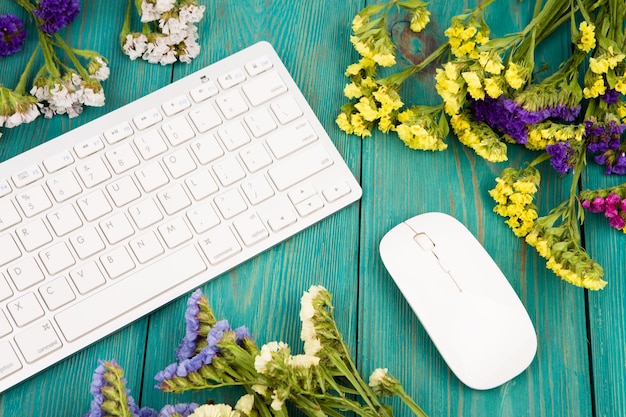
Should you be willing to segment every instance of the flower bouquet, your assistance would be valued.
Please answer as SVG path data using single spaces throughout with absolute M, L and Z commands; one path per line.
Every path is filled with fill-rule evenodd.
M 122 416 L 129 417 L 257 417 L 288 416 L 293 407 L 309 417 L 342 416 L 347 410 L 364 417 L 392 417 L 393 413 L 390 406 L 384 403 L 384 397 L 398 396 L 416 417 L 426 417 L 424 411 L 407 395 L 399 381 L 389 374 L 387 369 L 379 368 L 372 373 L 367 383 L 360 376 L 334 319 L 331 293 L 321 286 L 312 286 L 301 298 L 300 318 L 302 323 L 301 338 L 304 343 L 304 354 L 293 354 L 288 345 L 282 342 L 270 342 L 258 348 L 245 325 L 232 330 L 227 320 L 217 320 L 202 291 L 197 290 L 189 297 L 185 314 L 186 333 L 176 351 L 176 360 L 155 376 L 156 388 L 166 392 L 180 393 L 191 390 L 211 390 L 223 387 L 241 387 L 245 392 L 235 405 L 184 403 L 164 406 L 158 411 L 149 407 L 138 407 L 126 386 L 122 368 L 114 360 L 101 362 L 94 372 L 90 391 L 93 396 L 90 410 L 84 417 Z
M 444 33 L 448 40 L 420 62 L 395 72 L 395 47 L 388 29 L 390 10 L 398 10 L 409 19 L 411 31 L 420 32 L 428 25 L 431 16 L 426 3 L 420 0 L 393 0 L 363 8 L 353 20 L 351 42 L 360 56 L 359 61 L 348 66 L 345 74 L 350 80 L 343 92 L 350 101 L 343 106 L 335 122 L 345 132 L 365 138 L 376 128 L 384 133 L 395 134 L 411 149 L 437 151 L 447 149 L 446 138 L 451 131 L 461 143 L 489 162 L 496 163 L 507 161 L 507 146 L 517 145 L 537 154 L 533 161 L 520 168 L 509 167 L 504 169 L 489 193 L 495 203 L 494 211 L 504 217 L 515 235 L 522 238 L 546 260 L 546 266 L 566 282 L 596 291 L 606 285 L 603 268 L 591 258 L 582 246 L 580 229 L 586 212 L 604 214 L 612 227 L 626 233 L 626 185 L 596 190 L 579 190 L 579 181 L 588 161 L 602 165 L 607 175 L 626 175 L 626 146 L 621 138 L 626 126 L 626 64 L 624 28 L 625 9 L 623 2 L 612 0 L 590 1 L 536 0 L 533 17 L 520 32 L 494 39 L 483 15 L 493 0 L 483 2 L 475 9 L 454 17 Z M 542 184 L 537 165 L 545 162 L 571 182 L 569 197 L 545 214 L 541 215 L 533 202 Z M 440 104 L 406 106 L 399 94 L 401 85 L 433 62 L 437 63 L 435 82 Z M 535 49 L 558 30 L 560 35 L 567 30 L 571 38 L 572 52 L 553 74 L 543 75 L 543 68 L 535 65 Z

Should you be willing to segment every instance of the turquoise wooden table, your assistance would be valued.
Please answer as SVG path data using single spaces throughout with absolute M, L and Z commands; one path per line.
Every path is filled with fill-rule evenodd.
M 75 46 L 97 50 L 110 60 L 111 76 L 105 83 L 106 106 L 87 109 L 77 118 L 40 119 L 13 129 L 4 129 L 0 144 L 0 160 L 4 160 L 82 124 L 262 39 L 272 43 L 363 187 L 362 200 L 226 274 L 201 286 L 219 318 L 227 318 L 233 326 L 247 325 L 259 344 L 281 339 L 300 351 L 299 297 L 313 284 L 324 285 L 334 296 L 337 320 L 364 377 L 378 367 L 388 368 L 429 416 L 518 417 L 556 416 L 609 417 L 626 416 L 626 308 L 625 236 L 609 229 L 602 219 L 591 216 L 584 225 L 585 248 L 605 268 L 608 285 L 603 291 L 589 292 L 565 283 L 546 269 L 543 259 L 510 232 L 503 219 L 492 212 L 493 203 L 487 192 L 504 166 L 517 165 L 531 157 L 527 153 L 512 149 L 508 163 L 489 164 L 451 138 L 445 152 L 421 152 L 409 150 L 394 136 L 377 133 L 365 140 L 342 133 L 334 122 L 343 102 L 344 69 L 358 58 L 349 41 L 352 17 L 367 4 L 365 0 L 316 0 L 304 2 L 292 0 L 203 0 L 207 15 L 200 25 L 201 54 L 192 63 L 163 66 L 128 60 L 120 51 L 117 37 L 124 20 L 125 0 L 83 0 L 80 16 L 61 34 Z M 463 222 L 479 239 L 504 272 L 525 305 L 537 330 L 538 354 L 525 372 L 506 384 L 486 392 L 468 389 L 451 373 L 388 274 L 379 257 L 378 245 L 385 232 L 408 217 L 428 211 L 445 211 Z M 91 375 L 99 359 L 116 359 L 125 370 L 129 387 L 139 404 L 160 408 L 163 404 L 192 399 L 200 403 L 213 398 L 231 403 L 237 399 L 229 391 L 212 394 L 166 395 L 154 389 L 153 375 L 170 363 L 184 331 L 183 320 L 186 297 L 181 298 L 0 395 L 1 416 L 78 416 L 89 411 Z M 474 1 L 431 2 L 433 21 L 422 38 L 404 39 L 407 21 L 394 23 L 393 32 L 402 46 L 404 64 L 421 59 L 441 40 L 451 17 L 477 5 Z M 535 2 L 501 0 L 487 9 L 486 16 L 498 36 L 521 27 L 531 13 Z M 425 71 L 404 86 L 403 97 L 412 102 L 436 103 L 433 71 Z M 544 211 L 563 199 L 569 185 L 548 169 L 542 171 L 544 183 L 537 205 Z M 30 53 L 23 52 L 0 61 L 0 83 L 14 87 Z M 537 60 L 551 68 L 568 53 L 568 39 L 554 41 Z M 593 169 L 582 179 L 588 189 L 608 185 L 610 181 Z M 11 0 L 1 0 L 0 12 L 21 13 Z M 400 402 L 392 403 L 397 416 L 410 415 Z M 25 48 L 35 47 L 32 34 Z

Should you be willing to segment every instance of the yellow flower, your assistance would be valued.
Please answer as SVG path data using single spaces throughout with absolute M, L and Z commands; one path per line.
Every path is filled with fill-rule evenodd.
M 501 58 L 498 54 L 493 54 L 487 51 L 482 51 L 479 56 L 479 62 L 483 69 L 488 72 L 492 74 L 499 75 L 504 68 L 504 66 L 501 62 Z
M 344 94 L 348 99 L 361 97 L 363 95 L 361 89 L 354 83 L 346 84 L 346 85 L 344 89 Z
M 368 58 L 372 58 L 374 54 L 369 45 L 364 42 L 357 36 L 351 36 L 350 39 L 351 42 L 359 54 L 364 57 Z
M 368 97 L 361 97 L 358 103 L 355 104 L 355 108 L 359 111 L 365 121 L 372 122 L 378 118 L 378 108 L 372 99 Z
M 604 81 L 602 77 L 597 77 L 592 85 L 583 89 L 583 96 L 586 98 L 594 98 L 604 94 L 606 91 L 606 86 L 604 85 Z
M 371 128 L 370 124 L 366 123 L 363 117 L 360 113 L 356 113 L 351 116 L 350 121 L 353 129 L 353 133 L 357 135 L 362 137 L 371 136 Z
M 396 62 L 395 57 L 393 54 L 389 53 L 383 53 L 379 52 L 370 57 L 381 66 L 386 67 L 394 65 Z
M 521 66 L 514 63 L 510 63 L 505 73 L 505 79 L 510 87 L 516 90 L 523 86 L 526 81 L 526 77 L 524 76 L 525 68 Z
M 348 118 L 348 116 L 345 112 L 341 112 L 337 117 L 335 121 L 339 128 L 343 131 L 351 135 L 354 131 L 353 127 Z
M 592 72 L 596 74 L 604 74 L 608 71 L 609 67 L 609 61 L 606 59 L 597 59 L 592 57 L 590 58 L 589 59 L 589 67 Z
M 367 21 L 361 15 L 357 14 L 354 18 L 352 22 L 352 28 L 353 32 L 357 32 L 363 25 Z
M 595 25 L 582 21 L 579 26 L 580 37 L 576 45 L 579 49 L 585 52 L 588 52 L 596 46 L 595 31 Z
M 616 80 L 615 84 L 614 89 L 622 94 L 626 94 L 626 72 L 622 75 L 617 77 Z
M 492 98 L 498 98 L 501 94 L 502 96 L 503 92 L 498 81 L 496 79 L 492 78 L 487 78 L 484 80 L 485 84 L 485 90 L 488 96 Z
M 412 31 L 417 33 L 422 31 L 427 25 L 430 21 L 430 12 L 424 7 L 417 7 L 414 12 L 410 22 L 410 28 Z
M 468 71 L 461 74 L 463 78 L 466 82 L 468 87 L 468 91 L 472 98 L 479 100 L 483 100 L 485 96 L 485 92 L 483 88 L 479 77 L 477 73 L 473 71 Z

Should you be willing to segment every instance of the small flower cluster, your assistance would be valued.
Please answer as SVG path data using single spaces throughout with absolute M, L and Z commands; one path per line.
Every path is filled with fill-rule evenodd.
M 540 176 L 538 170 L 532 166 L 519 171 L 512 168 L 505 168 L 496 180 L 497 184 L 495 188 L 489 191 L 489 193 L 496 203 L 493 211 L 501 216 L 507 218 L 506 223 L 517 237 L 525 237 L 532 229 L 535 221 L 538 217 L 537 208 L 533 203 L 534 198 L 538 190 L 540 182 Z
M 39 42 L 38 46 L 33 52 L 15 88 L 0 86 L 0 127 L 10 128 L 33 121 L 41 114 L 49 118 L 57 114 L 67 114 L 70 118 L 80 115 L 84 106 L 104 106 L 105 96 L 101 82 L 107 79 L 110 73 L 107 60 L 97 52 L 72 48 L 57 32 L 65 27 L 75 19 L 80 11 L 80 2 L 76 0 L 40 0 L 35 3 L 30 0 L 14 0 L 28 12 L 37 24 L 36 30 Z M 25 37 L 24 29 L 11 18 L 0 17 L 0 52 L 5 52 L 10 46 L 12 51 L 21 46 Z M 31 75 L 36 59 L 40 52 L 43 56 L 43 64 L 31 81 Z M 15 23 L 15 27 L 6 26 L 9 21 Z M 27 93 L 28 82 L 32 82 L 32 86 Z M 67 62 L 61 59 L 61 55 L 65 57 Z
M 606 189 L 590 190 L 586 190 L 581 193 L 579 198 L 583 207 L 591 213 L 602 213 L 608 220 L 609 226 L 626 233 L 626 186 L 622 185 L 621 186 L 613 187 Z
M 233 407 L 226 404 L 185 404 L 167 405 L 158 412 L 150 407 L 139 408 L 132 399 L 121 370 L 115 361 L 101 362 L 94 374 L 91 391 L 94 397 L 88 417 L 107 415 L 122 415 L 136 417 L 230 417 L 288 416 L 286 404 L 290 403 L 307 415 L 339 415 L 339 411 L 352 411 L 363 417 L 393 417 L 391 408 L 383 403 L 381 397 L 397 395 L 417 417 L 427 416 L 402 388 L 401 384 L 384 369 L 376 369 L 369 378 L 369 384 L 362 379 L 351 358 L 333 316 L 332 295 L 322 286 L 313 286 L 302 296 L 300 315 L 302 325 L 301 338 L 304 343 L 304 353 L 293 355 L 287 343 L 272 341 L 258 348 L 244 326 L 232 331 L 226 320 L 217 321 L 207 299 L 199 289 L 193 292 L 187 303 L 185 335 L 176 352 L 177 362 L 170 365 L 156 375 L 157 388 L 167 392 L 181 393 L 188 390 L 213 389 L 225 386 L 241 386 L 246 392 Z
M 385 26 L 386 10 L 399 2 L 392 1 L 365 8 L 354 20 L 351 42 L 362 57 L 378 58 L 366 71 L 346 72 L 353 82 L 343 92 L 349 98 L 357 98 L 371 105 L 356 107 L 355 102 L 343 106 L 337 122 L 342 130 L 361 136 L 371 136 L 375 125 L 382 133 L 394 132 L 410 149 L 445 150 L 445 137 L 452 132 L 461 143 L 489 162 L 506 162 L 509 145 L 517 145 L 540 154 L 531 165 L 533 173 L 535 164 L 547 161 L 561 177 L 572 175 L 572 184 L 578 184 L 588 158 L 605 167 L 605 174 L 626 175 L 626 143 L 623 138 L 626 127 L 626 55 L 623 6 L 608 0 L 570 2 L 566 0 L 537 0 L 533 17 L 520 32 L 494 39 L 482 13 L 494 0 L 483 1 L 475 9 L 453 17 L 444 33 L 447 40 L 420 63 L 377 79 L 376 65 L 393 66 L 397 60 L 389 57 L 396 49 Z M 538 178 L 531 194 L 522 197 L 513 187 L 518 175 L 529 175 L 529 169 L 519 170 L 506 168 L 497 180 L 498 184 L 491 193 L 496 202 L 495 212 L 507 218 L 506 222 L 516 236 L 527 237 L 528 243 L 536 247 L 546 230 L 559 230 L 559 239 L 552 238 L 544 240 L 556 245 L 548 259 L 549 267 L 567 281 L 593 289 L 602 288 L 604 281 L 595 275 L 603 273 L 582 249 L 578 231 L 584 218 L 582 210 L 601 210 L 589 200 L 578 205 L 576 189 L 572 187 L 565 202 L 550 210 L 548 217 L 563 218 L 563 225 L 540 228 L 537 224 L 541 219 L 532 201 L 539 185 Z M 398 107 L 384 119 L 371 95 L 382 85 L 391 86 L 396 93 L 408 78 L 439 58 L 446 58 L 435 70 L 435 89 L 441 101 L 441 105 Z M 573 48 L 570 55 L 550 73 L 535 65 L 535 49 L 555 32 L 563 35 L 562 26 L 567 26 Z M 602 209 L 613 227 L 622 228 L 622 216 L 613 203 Z M 382 18 L 371 17 L 382 11 Z M 396 102 L 403 103 L 399 94 Z
M 23 21 L 18 17 L 12 14 L 0 14 L 0 57 L 11 55 L 19 51 L 22 47 L 26 38 L 26 32 Z
M 143 28 L 140 32 L 131 32 L 131 14 L 128 12 L 120 35 L 122 51 L 132 60 L 140 58 L 151 63 L 166 65 L 179 61 L 188 63 L 200 53 L 197 24 L 203 19 L 205 7 L 198 4 L 197 0 L 143 0 L 139 2 L 129 1 L 128 11 L 132 7 L 130 3 L 135 3 Z

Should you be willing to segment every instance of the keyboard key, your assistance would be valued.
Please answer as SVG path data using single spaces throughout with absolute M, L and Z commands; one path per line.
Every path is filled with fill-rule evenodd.
M 117 207 L 121 207 L 139 198 L 141 194 L 134 182 L 130 176 L 124 176 L 119 179 L 107 185 L 106 189 L 113 202 Z
M 163 158 L 163 161 L 170 174 L 174 178 L 179 178 L 192 171 L 196 168 L 196 165 L 188 151 L 185 149 L 181 149 L 168 155 Z
M 74 158 L 70 152 L 66 150 L 47 158 L 42 162 L 46 170 L 50 173 L 56 172 L 65 167 L 70 165 L 74 162 Z
M 205 100 L 218 94 L 219 91 L 215 83 L 209 80 L 205 80 L 203 84 L 190 90 L 190 94 L 193 100 L 197 103 L 199 103 Z
M 191 240 L 193 236 L 182 217 L 177 217 L 158 227 L 158 231 L 166 244 L 170 249 L 174 248 L 189 240 Z
M 153 191 L 165 185 L 169 182 L 169 178 L 161 166 L 158 162 L 154 162 L 143 166 L 135 171 L 135 175 L 144 191 L 149 192 Z
M 327 202 L 331 202 L 335 201 L 351 192 L 350 186 L 344 181 L 341 181 L 337 183 L 327 187 L 322 191 L 322 193 Z
M 158 131 L 156 129 L 147 132 L 137 137 L 133 141 L 139 152 L 141 156 L 144 160 L 148 160 L 153 158 L 167 151 L 167 146 L 165 142 Z
M 246 64 L 245 67 L 246 70 L 250 76 L 255 76 L 273 67 L 271 60 L 266 56 L 262 56 Z
M 252 205 L 258 204 L 261 202 L 266 200 L 271 197 L 275 194 L 273 189 L 269 183 L 262 174 L 249 179 L 245 180 L 241 185 L 242 190 Z
M 280 76 L 275 72 L 270 72 L 260 76 L 242 87 L 245 95 L 253 106 L 257 106 L 265 102 L 286 92 L 287 88 Z
M 276 166 L 274 166 L 267 171 L 278 190 L 284 190 L 297 183 L 311 176 L 316 173 L 333 165 L 333 161 L 321 144 L 320 145 L 309 148 L 307 152 L 298 154 Z
M 267 143 L 275 157 L 280 159 L 305 146 L 317 140 L 318 136 L 307 120 L 303 120 L 291 125 L 277 133 L 270 135 L 267 139 Z
M 21 224 L 16 230 L 16 235 L 24 247 L 29 252 L 39 248 L 52 241 L 52 237 L 41 218 L 25 224 Z
M 236 182 L 245 177 L 245 172 L 235 157 L 230 157 L 223 159 L 213 165 L 213 170 L 221 184 L 226 187 Z
M 305 182 L 299 184 L 292 189 L 288 192 L 288 196 L 292 204 L 296 205 L 301 202 L 316 194 L 316 190 L 310 182 Z
M 22 327 L 30 323 L 44 315 L 44 311 L 41 306 L 34 293 L 30 292 L 22 296 L 11 301 L 7 304 L 7 308 L 14 321 L 18 327 Z
M 48 213 L 46 217 L 54 232 L 58 237 L 63 236 L 77 229 L 82 226 L 82 222 L 74 207 L 71 205 L 66 205 L 53 212 Z
M 104 133 L 105 138 L 109 144 L 114 144 L 122 140 L 131 136 L 134 132 L 132 128 L 128 122 L 123 122 L 114 127 L 107 129 Z
M 113 170 L 118 174 L 125 172 L 134 167 L 140 164 L 139 160 L 137 156 L 131 147 L 129 143 L 125 143 L 106 153 L 106 157 Z
M 0 266 L 6 265 L 8 263 L 20 257 L 21 256 L 21 252 L 11 235 L 7 234 L 0 237 L 0 248 L 3 248 L 0 251 Z
M 111 174 L 102 160 L 98 157 L 92 157 L 77 165 L 76 171 L 86 187 L 91 188 L 111 178 Z
M 187 196 L 183 188 L 180 184 L 177 184 L 157 194 L 157 197 L 163 208 L 168 215 L 172 215 L 185 208 L 191 205 L 191 200 Z
M 211 175 L 208 171 L 204 170 L 186 179 L 185 183 L 190 192 L 194 199 L 198 201 L 203 199 L 219 190 L 219 188 L 217 184 Z
M 258 138 L 276 129 L 277 127 L 276 123 L 270 114 L 266 109 L 262 109 L 257 111 L 249 113 L 244 119 L 248 127 L 253 135 Z
M 267 220 L 268 224 L 273 231 L 277 232 L 297 222 L 297 215 L 291 207 L 283 206 L 278 209 L 273 211 Z
M 21 221 L 21 217 L 16 209 L 10 200 L 8 198 L 4 199 L 0 199 L 0 232 L 1 232 L 16 224 L 17 224 Z
M 218 77 L 218 81 L 223 89 L 227 89 L 232 87 L 246 80 L 246 76 L 244 72 L 239 68 L 237 68 L 229 72 Z
M 324 203 L 322 199 L 317 195 L 315 195 L 295 205 L 296 209 L 300 215 L 300 216 L 304 217 L 324 207 Z
M 13 265 L 8 268 L 8 273 L 12 280 L 16 288 L 20 291 L 22 291 L 44 280 L 45 276 L 44 275 L 34 258 L 28 257 Z
M 0 312 L 0 337 L 2 337 L 8 334 L 13 330 L 11 325 L 5 315 L 1 310 Z M 0 350 L 0 356 L 2 353 L 1 348 Z M 0 361 L 0 365 L 1 367 L 1 363 Z M 1 380 L 1 375 L 0 378 Z
M 65 201 L 79 194 L 82 190 L 82 189 L 77 180 L 71 171 L 67 171 L 58 175 L 52 179 L 46 182 L 48 188 L 56 201 L 61 202 Z
M 217 105 L 226 119 L 231 119 L 242 114 L 248 110 L 248 107 L 245 101 L 241 95 L 238 91 L 232 91 L 232 92 L 219 96 L 216 100 Z
M 47 248 L 39 253 L 39 257 L 47 270 L 49 274 L 53 275 L 66 269 L 75 264 L 75 261 L 73 256 L 64 242 L 60 242 Z
M 144 229 L 154 224 L 163 219 L 163 216 L 153 199 L 146 199 L 134 205 L 129 208 L 129 213 L 138 229 Z
M 158 109 L 155 108 L 148 110 L 133 118 L 133 122 L 138 130 L 144 130 L 160 122 L 163 118 L 161 114 Z
M 0 380 L 5 378 L 14 373 L 22 369 L 22 365 L 19 359 L 11 346 L 8 341 L 0 341 Z
M 113 245 L 121 241 L 134 234 L 134 230 L 128 219 L 126 217 L 124 213 L 118 213 L 104 220 L 99 223 L 100 228 L 110 245 Z
M 65 278 L 61 277 L 44 285 L 39 288 L 39 292 L 49 310 L 55 310 L 73 301 L 76 297 L 70 286 Z
M 76 253 L 80 259 L 85 259 L 105 249 L 106 247 L 95 227 L 86 227 L 70 237 L 70 242 Z
M 247 209 L 247 205 L 241 195 L 237 189 L 233 189 L 218 196 L 214 199 L 216 205 L 222 215 L 225 219 L 229 219 L 241 213 Z
M 197 130 L 201 133 L 207 132 L 209 130 L 221 124 L 222 121 L 218 113 L 211 103 L 206 103 L 196 108 L 189 113 L 189 116 L 194 124 Z
M 214 228 L 207 232 L 199 241 L 200 246 L 210 263 L 214 265 L 219 263 L 233 256 L 242 251 L 241 246 L 232 232 L 229 227 L 225 225 L 221 225 Z
M 3 301 L 7 299 L 13 295 L 13 292 L 11 288 L 4 277 L 0 272 L 0 301 Z
M 156 236 L 152 231 L 130 241 L 129 245 L 135 256 L 140 263 L 145 263 L 164 253 L 164 249 Z
M 95 262 L 89 262 L 76 269 L 75 269 L 70 272 L 70 277 L 80 294 L 85 294 L 106 283 L 106 281 L 102 273 Z
M 162 125 L 162 130 L 169 142 L 172 146 L 176 146 L 189 140 L 195 136 L 194 132 L 186 118 L 181 116 L 166 122 Z
M 82 159 L 95 153 L 103 149 L 104 149 L 104 143 L 101 138 L 96 136 L 96 137 L 91 138 L 80 143 L 74 146 L 74 151 L 78 157 Z
M 249 172 L 254 173 L 267 166 L 272 163 L 272 159 L 261 142 L 256 142 L 251 145 L 247 147 L 240 152 L 240 156 L 245 165 Z
M 77 201 L 80 210 L 87 221 L 93 221 L 111 212 L 112 208 L 105 196 L 102 190 L 97 190 L 89 194 L 81 197 Z
M 241 123 L 233 123 L 219 129 L 218 132 L 220 138 L 227 150 L 232 151 L 250 142 L 250 138 L 246 131 Z
M 208 136 L 196 141 L 192 142 L 190 147 L 196 157 L 200 163 L 204 165 L 215 160 L 225 154 L 224 152 L 213 136 Z
M 289 95 L 278 100 L 272 103 L 270 107 L 271 107 L 273 113 L 279 121 L 283 125 L 288 123 L 303 115 L 302 111 L 297 102 L 291 95 Z
M 263 240 L 269 236 L 269 233 L 265 227 L 262 220 L 259 217 L 257 213 L 247 213 L 237 218 L 233 221 L 233 225 L 238 233 L 243 242 L 247 246 L 251 246 Z
M 206 265 L 195 248 L 191 246 L 187 246 L 140 270 L 57 314 L 55 319 L 64 337 L 71 342 L 145 303 L 194 276 L 206 270 Z M 115 309 L 110 308 L 111 300 L 115 300 Z M 89 316 L 89 321 L 83 318 Z
M 15 341 L 27 362 L 32 363 L 56 350 L 62 348 L 62 343 L 49 321 L 39 323 L 20 333 L 15 337 Z
M 22 209 L 26 217 L 32 217 L 52 207 L 52 203 L 48 197 L 42 186 L 36 186 L 19 193 L 17 196 L 17 202 Z
M 12 176 L 13 183 L 17 188 L 21 188 L 32 183 L 41 178 L 43 178 L 43 173 L 37 165 L 32 166 L 28 167 L 23 170 Z
M 213 227 L 219 224 L 220 220 L 218 216 L 212 206 L 208 202 L 187 211 L 186 215 L 189 221 L 194 229 L 198 234 L 203 233 Z
M 168 116 L 172 116 L 190 107 L 192 102 L 188 99 L 186 95 L 181 95 L 165 102 L 161 106 L 164 112 Z
M 125 247 L 121 246 L 101 256 L 100 257 L 100 261 L 108 275 L 112 279 L 118 278 L 125 273 L 133 269 L 135 265 L 133 261 Z
M 8 181 L 3 179 L 0 179 L 0 197 L 3 197 L 11 193 L 12 189 Z

